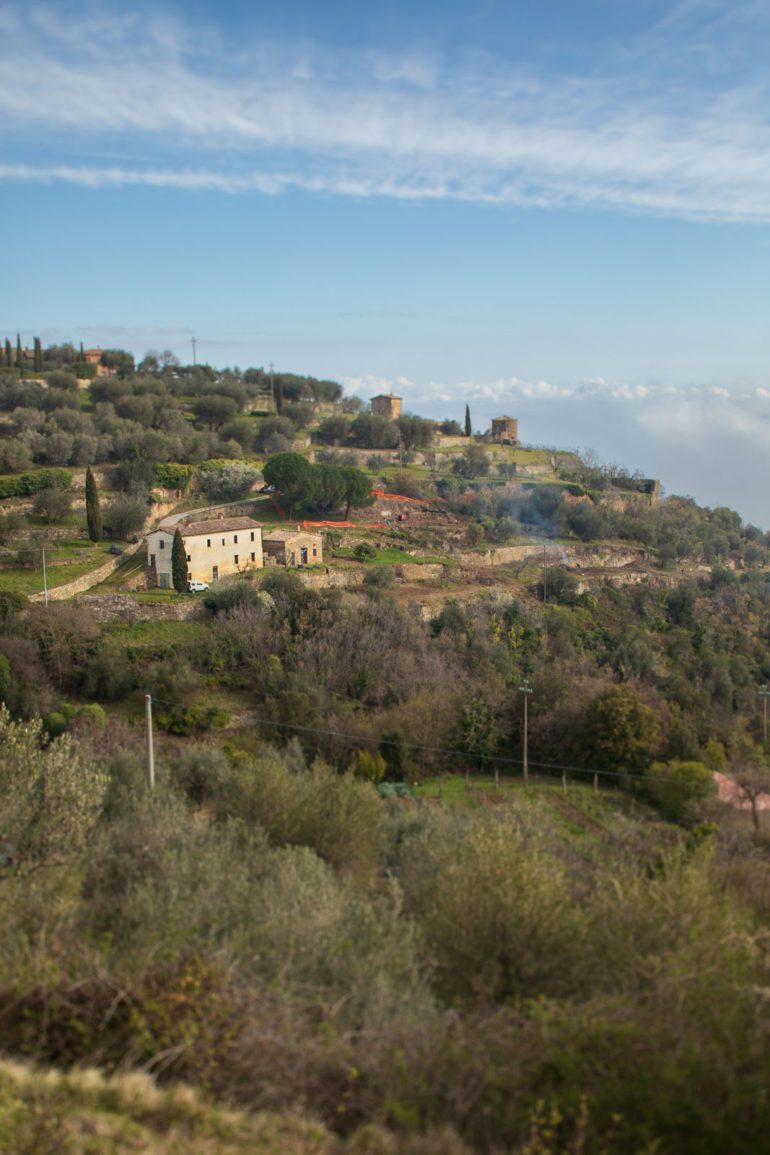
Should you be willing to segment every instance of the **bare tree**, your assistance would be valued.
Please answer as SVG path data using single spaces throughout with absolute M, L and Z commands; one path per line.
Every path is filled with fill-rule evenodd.
M 760 829 L 760 801 L 763 796 L 770 795 L 770 768 L 761 753 L 757 750 L 750 753 L 742 753 L 732 763 L 732 777 L 740 792 L 740 797 L 750 803 L 754 829 L 758 833 Z

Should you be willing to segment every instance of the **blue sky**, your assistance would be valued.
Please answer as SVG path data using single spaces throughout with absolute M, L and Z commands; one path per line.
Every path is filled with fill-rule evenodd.
M 189 360 L 195 334 L 200 357 L 214 364 L 262 365 L 335 377 L 363 396 L 392 386 L 418 413 L 461 416 L 467 401 L 479 428 L 500 411 L 519 417 L 526 441 L 593 448 L 708 504 L 727 503 L 770 528 L 770 499 L 764 489 L 770 437 L 770 331 L 766 317 L 770 272 L 770 108 L 766 63 L 770 41 L 770 2 L 571 0 L 421 0 L 420 4 L 235 0 L 142 4 L 0 3 L 0 231 L 5 273 L 0 290 L 0 329 L 10 335 L 128 347 L 136 353 L 167 347 Z

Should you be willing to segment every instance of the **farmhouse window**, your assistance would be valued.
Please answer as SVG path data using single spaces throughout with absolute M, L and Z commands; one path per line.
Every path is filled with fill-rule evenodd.
M 237 565 L 239 564 L 239 555 L 235 553 L 234 558 L 234 564 Z
M 207 539 L 207 547 L 210 548 L 211 546 L 211 539 Z

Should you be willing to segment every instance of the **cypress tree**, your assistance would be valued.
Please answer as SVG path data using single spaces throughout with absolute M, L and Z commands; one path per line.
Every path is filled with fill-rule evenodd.
M 17 334 L 16 351 L 16 366 L 19 370 L 23 370 L 23 355 L 21 343 L 19 334 Z
M 7 337 L 5 340 L 5 356 L 6 366 L 10 369 L 13 365 L 12 348 L 10 340 Z
M 87 526 L 89 539 L 95 543 L 102 539 L 102 527 L 98 492 L 94 476 L 89 465 L 86 472 L 85 491 Z
M 470 437 L 472 433 L 472 428 L 471 417 L 469 407 L 466 403 L 465 414 L 465 436 Z
M 43 361 L 41 341 L 39 337 L 34 337 L 34 356 L 33 367 L 36 372 L 41 372 L 43 368 Z
M 186 551 L 181 532 L 177 527 L 174 536 L 172 550 L 172 582 L 175 590 L 179 593 L 185 592 L 187 588 L 188 578 Z
M 5 353 L 5 348 L 4 344 L 0 343 L 0 368 L 4 367 L 6 366 Z

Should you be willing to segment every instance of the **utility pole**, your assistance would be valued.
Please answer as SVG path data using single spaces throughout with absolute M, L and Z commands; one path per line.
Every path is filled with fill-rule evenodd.
M 151 695 L 147 694 L 145 700 L 146 740 L 147 766 L 147 783 L 150 790 L 154 790 L 155 784 L 154 747 L 153 734 L 152 705 L 152 700 Z
M 274 374 L 274 365 L 271 360 L 268 365 L 269 373 L 270 387 L 271 399 L 274 411 L 277 412 L 275 400 L 274 379 L 273 372 Z
M 528 697 L 533 691 L 529 684 L 529 680 L 525 678 L 519 688 L 519 692 L 523 693 L 524 697 L 523 708 L 523 778 L 525 787 L 529 785 L 528 762 Z
M 44 601 L 46 608 L 48 605 L 47 573 L 46 568 L 45 548 L 41 546 L 43 575 L 44 595 Z
M 547 548 L 544 544 L 543 549 L 543 597 L 544 603 L 547 603 Z
M 196 351 L 197 341 L 194 335 L 191 340 L 193 355 L 193 366 L 197 366 Z
M 767 684 L 763 684 L 759 689 L 758 694 L 763 700 L 763 742 L 767 744 L 767 702 L 770 695 L 770 689 Z

